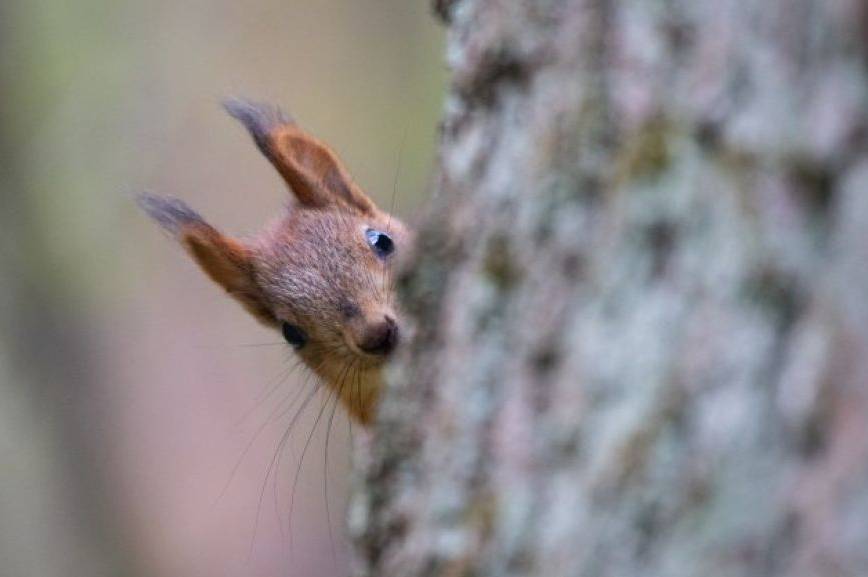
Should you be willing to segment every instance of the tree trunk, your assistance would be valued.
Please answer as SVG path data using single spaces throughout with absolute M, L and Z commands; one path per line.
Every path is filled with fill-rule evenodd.
M 384 577 L 439 576 L 577 575 L 630 577 L 868 575 L 868 28 L 868 9 L 862 0 L 444 0 L 435 5 L 449 27 L 448 56 L 453 78 L 445 114 L 437 191 L 419 232 L 419 247 L 412 267 L 397 279 L 417 336 L 397 366 L 362 471 L 350 517 L 362 574 Z
M 92 399 L 96 378 L 92 361 L 97 355 L 92 323 L 88 322 L 76 280 L 59 273 L 58 254 L 74 259 L 75 251 L 65 252 L 66 246 L 75 246 L 82 229 L 69 224 L 85 220 L 86 208 L 74 213 L 46 210 L 46 194 L 65 195 L 77 189 L 70 175 L 75 174 L 84 182 L 80 173 L 65 169 L 75 163 L 49 146 L 44 127 L 59 102 L 70 102 L 67 92 L 57 90 L 54 73 L 66 74 L 79 63 L 68 52 L 43 49 L 27 25 L 44 11 L 49 15 L 52 8 L 42 3 L 0 3 L 0 175 L 0 577 L 100 577 L 137 575 L 117 529 L 110 498 L 106 498 L 105 465 L 97 448 L 101 433 Z M 92 71 L 96 63 L 89 61 L 79 69 Z M 71 44 L 93 39 L 65 37 Z

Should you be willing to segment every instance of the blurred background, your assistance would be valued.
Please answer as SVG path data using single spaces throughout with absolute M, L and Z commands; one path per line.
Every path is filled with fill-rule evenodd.
M 441 59 L 442 30 L 429 14 L 428 3 L 399 0 L 199 1 L 6 0 L 0 4 L 0 545 L 1 577 L 136 575 L 159 576 L 346 575 L 342 533 L 349 459 L 346 417 L 319 423 L 302 462 L 300 458 L 323 399 L 314 400 L 282 449 L 279 443 L 293 415 L 289 405 L 304 380 L 279 336 L 261 328 L 205 278 L 180 249 L 137 211 L 130 194 L 142 190 L 182 197 L 213 223 L 231 233 L 253 232 L 283 207 L 287 192 L 241 128 L 218 107 L 222 97 L 237 95 L 278 103 L 339 152 L 358 181 L 380 204 L 388 206 L 397 181 L 396 212 L 408 217 L 427 193 L 445 74 Z

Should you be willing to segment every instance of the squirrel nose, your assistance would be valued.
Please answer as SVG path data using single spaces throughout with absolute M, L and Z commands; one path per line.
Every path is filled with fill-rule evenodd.
M 387 315 L 385 315 L 382 321 L 369 325 L 364 332 L 358 346 L 363 352 L 373 355 L 385 356 L 391 353 L 397 345 L 399 340 L 399 329 L 394 319 Z

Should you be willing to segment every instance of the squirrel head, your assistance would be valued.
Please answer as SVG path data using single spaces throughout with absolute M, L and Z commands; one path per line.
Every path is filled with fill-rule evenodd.
M 281 332 L 307 366 L 332 388 L 352 417 L 366 425 L 373 417 L 381 386 L 383 365 L 402 339 L 402 323 L 392 295 L 391 270 L 395 258 L 410 247 L 411 234 L 399 220 L 377 208 L 371 199 L 359 189 L 335 154 L 326 145 L 309 135 L 276 108 L 234 99 L 224 104 L 228 113 L 243 123 L 261 151 L 286 181 L 294 198 L 284 215 L 253 238 L 239 239 L 221 233 L 180 200 L 144 194 L 138 200 L 143 209 L 180 242 L 205 273 L 259 321 Z

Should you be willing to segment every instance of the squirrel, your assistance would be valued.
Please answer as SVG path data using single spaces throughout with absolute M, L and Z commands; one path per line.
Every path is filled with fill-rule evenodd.
M 331 148 L 307 133 L 277 107 L 237 99 L 223 102 L 226 111 L 245 126 L 259 149 L 284 179 L 293 196 L 285 213 L 253 238 L 240 239 L 222 234 L 181 200 L 142 193 L 137 202 L 152 218 L 177 239 L 203 271 L 260 322 L 279 331 L 313 373 L 331 388 L 352 418 L 366 427 L 372 422 L 381 392 L 384 366 L 402 339 L 402 324 L 391 284 L 391 271 L 396 254 L 410 246 L 412 234 L 400 220 L 383 211 L 354 183 L 346 169 Z

